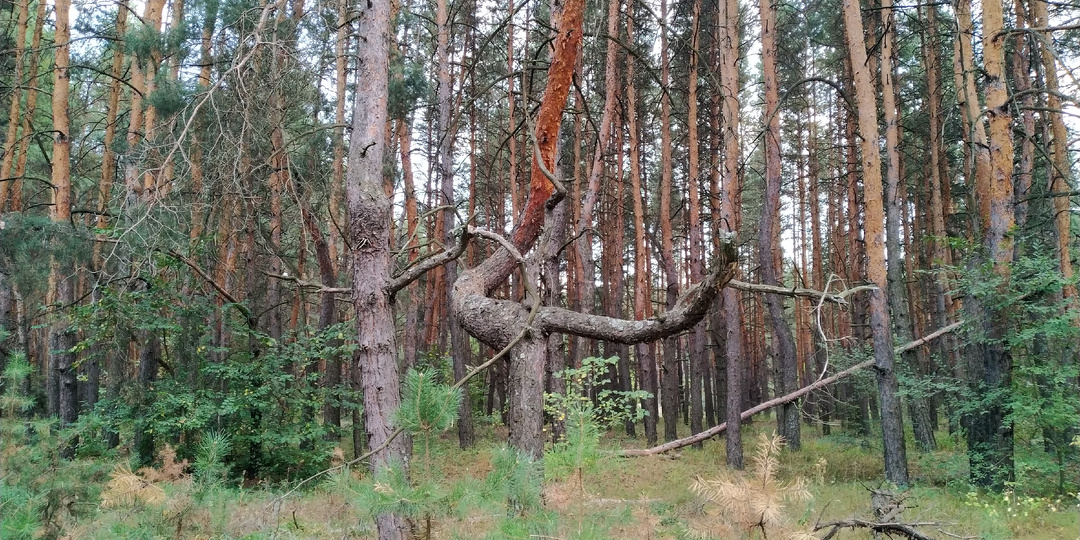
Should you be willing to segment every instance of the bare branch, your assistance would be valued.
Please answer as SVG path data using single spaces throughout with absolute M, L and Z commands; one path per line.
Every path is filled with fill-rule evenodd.
M 854 518 L 846 520 L 828 523 L 816 526 L 814 531 L 832 528 L 822 540 L 834 537 L 840 529 L 849 528 L 868 528 L 876 533 L 895 534 L 902 535 L 912 540 L 934 540 L 934 538 L 926 535 L 914 528 L 918 526 L 935 526 L 939 524 L 934 522 L 918 523 L 881 523 Z
M 769 293 L 792 297 L 806 297 L 842 305 L 848 305 L 848 297 L 858 292 L 876 290 L 876 286 L 871 284 L 858 286 L 836 293 L 832 293 L 805 288 L 797 287 L 792 288 L 745 282 L 734 279 L 728 282 L 728 286 L 743 291 Z
M 848 368 L 829 377 L 822 379 L 786 395 L 778 397 L 760 404 L 741 413 L 741 419 L 746 420 L 758 413 L 795 400 L 813 391 L 831 384 L 874 364 L 874 360 L 868 360 Z M 697 434 L 648 449 L 629 449 L 620 451 L 619 455 L 627 457 L 646 456 L 665 452 L 706 440 L 725 431 L 727 426 L 725 422 Z M 896 348 L 897 354 L 910 350 L 959 328 L 963 325 L 964 321 L 960 321 L 940 329 L 919 339 Z
M 387 286 L 392 295 L 420 277 L 428 271 L 458 258 L 464 253 L 471 235 L 466 221 L 466 228 L 459 237 L 457 243 L 451 248 L 425 259 L 392 278 Z
M 293 276 L 281 274 L 275 274 L 264 271 L 263 274 L 270 278 L 294 282 L 298 287 L 312 290 L 312 292 L 323 293 L 348 294 L 352 292 L 352 289 L 347 287 L 331 287 L 319 282 L 306 280 Z

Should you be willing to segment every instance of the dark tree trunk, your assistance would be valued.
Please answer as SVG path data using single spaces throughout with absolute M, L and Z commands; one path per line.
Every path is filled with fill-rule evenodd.
M 341 383 L 341 359 L 335 355 L 331 355 L 325 359 L 325 368 L 321 379 L 322 387 L 329 397 L 323 406 L 323 424 L 330 428 L 327 434 L 327 439 L 333 441 L 339 439 L 341 424 L 341 407 L 336 398 L 331 395 Z M 304 223 L 315 247 L 316 260 L 319 267 L 320 279 L 323 284 L 329 287 L 336 286 L 337 277 L 333 262 L 330 255 L 329 246 L 307 201 L 302 201 L 302 210 Z M 320 297 L 318 327 L 321 332 L 337 323 L 336 293 L 323 291 Z M 341 340 L 334 339 L 328 344 L 335 348 L 341 345 Z
M 765 137 L 765 184 L 762 214 L 758 233 L 758 261 L 762 283 L 770 285 L 780 285 L 782 269 L 777 263 L 783 250 L 776 242 L 780 235 L 779 225 L 781 177 L 779 94 L 777 79 L 776 6 L 768 0 L 762 0 L 760 7 L 762 26 L 762 61 L 767 123 Z M 780 296 L 775 294 L 765 294 L 764 299 L 769 317 L 769 327 L 776 364 L 776 394 L 783 395 L 797 389 L 798 381 L 796 351 L 794 338 L 784 312 L 783 302 Z M 781 434 L 791 450 L 797 450 L 801 447 L 798 403 L 785 403 L 777 416 Z
M 139 357 L 138 379 L 141 405 L 145 406 L 149 404 L 151 387 L 152 383 L 157 380 L 157 373 L 161 356 L 161 344 L 157 334 L 151 331 L 142 331 L 140 340 L 142 346 Z M 144 417 L 137 423 L 133 445 L 139 462 L 144 465 L 148 465 L 153 462 L 156 449 L 155 439 L 148 419 Z

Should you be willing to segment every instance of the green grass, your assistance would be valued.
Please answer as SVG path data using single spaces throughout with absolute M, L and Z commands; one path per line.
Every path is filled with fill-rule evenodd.
M 356 470 L 281 498 L 288 486 L 199 486 L 194 483 L 167 484 L 168 501 L 161 505 L 103 509 L 89 500 L 69 501 L 83 510 L 73 513 L 53 512 L 63 519 L 41 520 L 33 532 L 12 538 L 127 539 L 317 539 L 372 538 L 375 530 L 365 511 L 356 504 L 364 470 Z M 685 448 L 672 455 L 620 459 L 613 454 L 617 448 L 644 447 L 643 441 L 609 431 L 600 441 L 605 457 L 578 482 L 574 477 L 545 485 L 546 507 L 556 521 L 555 538 L 683 538 L 691 527 L 715 524 L 720 518 L 690 492 L 689 487 L 695 477 L 714 478 L 726 475 L 724 441 L 712 440 L 701 450 Z M 1043 498 L 982 494 L 970 490 L 966 482 L 966 462 L 962 445 L 944 433 L 938 435 L 943 450 L 923 455 L 909 445 L 909 461 L 916 484 L 909 492 L 903 521 L 939 523 L 921 529 L 932 537 L 947 538 L 937 528 L 962 536 L 992 539 L 1080 539 L 1080 516 L 1075 495 Z M 882 487 L 880 451 L 873 438 L 863 439 L 840 435 L 822 438 L 813 427 L 804 426 L 802 451 L 784 451 L 781 457 L 781 479 L 806 478 L 813 500 L 783 509 L 799 528 L 854 517 L 870 518 L 870 489 Z M 492 470 L 490 450 L 505 441 L 505 427 L 487 425 L 479 430 L 476 448 L 460 451 L 453 431 L 432 440 L 427 458 L 417 443 L 411 471 L 448 484 L 479 479 Z M 479 505 L 431 521 L 432 538 L 500 538 L 500 530 L 513 531 L 501 520 L 506 513 L 490 506 Z M 743 432 L 748 460 L 753 454 L 758 432 L 771 433 L 775 423 L 760 417 Z M 57 475 L 70 474 L 71 481 L 103 482 L 102 477 L 78 474 L 88 465 L 77 462 L 55 471 Z M 12 514 L 0 512 L 9 531 L 28 526 Z M 864 531 L 843 531 L 837 538 L 870 538 Z

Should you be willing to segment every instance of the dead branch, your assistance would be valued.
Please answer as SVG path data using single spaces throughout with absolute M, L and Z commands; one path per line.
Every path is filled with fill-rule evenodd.
M 832 293 L 805 288 L 797 287 L 792 288 L 745 282 L 737 280 L 731 280 L 728 284 L 731 288 L 748 292 L 760 292 L 792 297 L 803 297 L 821 300 L 841 305 L 847 305 L 849 296 L 859 292 L 878 289 L 873 285 L 862 285 L 836 293 Z
M 320 282 L 306 280 L 293 276 L 281 274 L 274 274 L 264 270 L 263 274 L 270 278 L 294 282 L 298 287 L 311 290 L 317 293 L 349 294 L 353 289 L 346 287 L 330 287 Z
M 914 527 L 921 526 L 935 526 L 940 524 L 934 522 L 916 523 L 876 522 L 853 518 L 851 519 L 818 525 L 814 528 L 815 532 L 820 530 L 831 529 L 821 540 L 827 540 L 832 538 L 842 529 L 866 528 L 878 533 L 893 534 L 899 534 L 913 540 L 935 540 L 934 537 L 923 534 Z
M 797 399 L 810 392 L 833 383 L 862 369 L 873 365 L 873 360 L 868 360 L 853 366 L 830 377 L 823 379 L 786 395 L 764 402 L 741 413 L 742 420 L 746 420 L 758 413 Z M 706 440 L 725 431 L 727 426 L 725 422 L 694 435 L 673 441 L 649 449 L 630 449 L 622 450 L 618 454 L 625 457 L 634 457 L 652 455 L 676 449 Z
M 827 378 L 822 379 L 795 391 L 762 403 L 741 413 L 742 420 L 746 420 L 758 413 L 795 400 L 813 391 L 829 385 L 860 370 L 873 365 L 874 360 L 868 360 L 850 367 Z M 617 454 L 626 457 L 648 456 L 673 450 L 706 440 L 725 431 L 727 426 L 725 422 L 699 433 L 647 449 L 624 449 Z M 909 343 L 902 345 L 896 349 L 897 354 L 907 351 L 961 327 L 964 321 L 959 321 Z
M 468 223 L 476 216 L 470 216 L 456 244 L 451 248 L 429 257 L 410 267 L 391 279 L 388 285 L 388 289 L 392 295 L 420 277 L 428 271 L 460 257 L 465 251 L 472 234 L 468 229 Z
M 175 251 L 168 251 L 168 255 L 184 263 L 199 275 L 201 278 L 212 286 L 221 298 L 237 309 L 245 318 L 249 327 L 253 329 L 257 326 L 257 322 L 254 318 L 250 310 L 242 303 L 228 292 L 223 286 L 218 283 L 209 275 L 193 260 Z

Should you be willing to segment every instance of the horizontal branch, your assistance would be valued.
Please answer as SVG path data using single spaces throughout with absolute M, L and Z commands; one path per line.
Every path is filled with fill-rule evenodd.
M 689 288 L 679 299 L 673 309 L 649 319 L 641 320 L 622 319 L 582 313 L 558 307 L 542 307 L 537 319 L 537 326 L 548 332 L 556 332 L 617 343 L 632 344 L 652 341 L 672 335 L 695 325 L 704 317 L 719 291 L 730 282 L 734 275 L 737 258 L 733 244 L 726 244 L 715 267 L 703 281 Z
M 868 360 L 850 367 L 827 378 L 822 379 L 788 394 L 769 400 L 741 413 L 741 419 L 746 420 L 758 413 L 795 400 L 813 391 L 829 385 L 874 364 L 874 360 Z M 727 427 L 726 422 L 694 435 L 647 449 L 629 449 L 620 451 L 619 455 L 627 457 L 647 456 L 665 452 L 706 440 L 725 431 Z M 897 354 L 910 350 L 959 328 L 963 325 L 965 321 L 961 321 L 942 328 L 917 340 L 904 344 L 896 348 Z
M 874 360 L 868 360 L 853 366 L 830 377 L 823 379 L 786 395 L 764 402 L 741 413 L 741 419 L 746 420 L 758 413 L 795 400 L 810 392 L 829 385 L 862 369 L 873 365 Z M 623 450 L 618 454 L 625 457 L 632 457 L 652 455 L 676 449 L 706 440 L 725 431 L 728 423 L 725 422 L 692 436 L 672 441 L 649 449 L 631 449 Z
M 799 287 L 787 287 L 753 283 L 749 283 L 733 279 L 728 282 L 728 286 L 741 291 L 769 293 L 792 297 L 806 297 L 843 305 L 848 304 L 848 297 L 858 292 L 878 289 L 875 285 L 862 285 L 834 293 Z
M 321 293 L 348 294 L 352 292 L 352 288 L 346 287 L 330 287 L 321 282 L 305 280 L 294 276 L 290 276 L 282 274 L 275 274 L 263 271 L 265 275 L 270 278 L 293 282 L 299 287 L 312 290 L 312 292 Z
M 466 221 L 466 226 L 459 237 L 457 243 L 449 249 L 422 260 L 415 265 L 410 267 L 391 279 L 387 287 L 391 295 L 404 288 L 430 270 L 456 259 L 464 253 L 472 235 L 469 230 Z
M 926 535 L 915 529 L 916 526 L 935 526 L 940 524 L 935 522 L 919 523 L 904 523 L 888 522 L 882 523 L 853 518 L 846 520 L 822 524 L 815 527 L 814 532 L 826 529 L 832 529 L 821 540 L 833 538 L 841 529 L 850 528 L 866 528 L 878 533 L 884 533 L 890 536 L 894 535 L 901 535 L 912 540 L 934 540 L 934 538 Z

